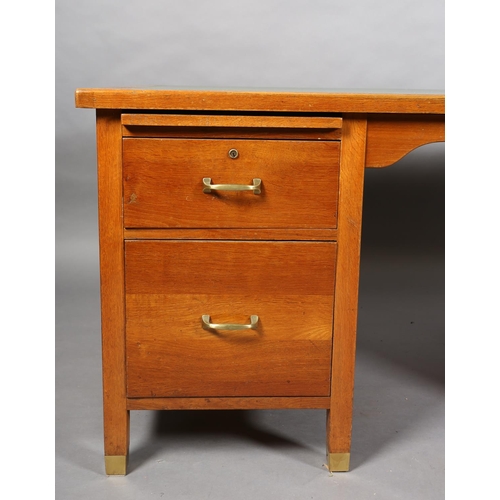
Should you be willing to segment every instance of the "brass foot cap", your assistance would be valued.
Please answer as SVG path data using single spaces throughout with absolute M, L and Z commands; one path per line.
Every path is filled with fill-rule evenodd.
M 350 453 L 327 453 L 327 464 L 329 472 L 346 472 L 349 470 L 350 458 Z
M 105 456 L 105 471 L 107 475 L 126 475 L 127 456 Z

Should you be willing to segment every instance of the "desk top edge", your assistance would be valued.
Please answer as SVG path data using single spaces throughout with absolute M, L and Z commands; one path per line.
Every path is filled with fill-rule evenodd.
M 341 90 L 337 91 L 319 90 L 287 90 L 197 89 L 153 88 L 78 88 L 75 93 L 75 103 L 77 108 L 130 110 L 156 110 L 243 111 L 308 112 L 339 113 L 404 113 L 427 114 L 445 114 L 445 98 L 443 93 L 426 91 L 389 91 Z

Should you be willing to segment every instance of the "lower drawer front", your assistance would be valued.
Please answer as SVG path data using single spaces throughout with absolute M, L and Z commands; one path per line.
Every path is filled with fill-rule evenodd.
M 127 391 L 128 397 L 279 396 L 326 396 L 330 394 L 333 300 L 336 248 L 335 242 L 130 241 L 125 242 Z M 238 330 L 215 329 L 203 324 L 202 317 L 209 316 L 212 324 L 249 324 L 251 315 L 259 316 L 254 329 Z

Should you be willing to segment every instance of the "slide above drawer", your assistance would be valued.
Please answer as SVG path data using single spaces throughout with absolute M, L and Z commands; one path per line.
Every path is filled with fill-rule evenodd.
M 337 218 L 340 143 L 335 141 L 251 140 L 225 139 L 171 139 L 123 138 L 123 172 L 124 226 L 131 228 L 336 228 Z

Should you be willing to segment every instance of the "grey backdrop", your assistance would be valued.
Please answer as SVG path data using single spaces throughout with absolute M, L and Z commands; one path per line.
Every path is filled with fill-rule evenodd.
M 388 169 L 366 172 L 352 467 L 351 473 L 330 476 L 322 467 L 324 451 L 324 411 L 240 412 L 133 412 L 130 471 L 126 478 L 106 478 L 103 471 L 96 190 L 94 111 L 74 109 L 74 92 L 77 87 L 137 86 L 322 88 L 327 89 L 444 89 L 444 0 L 277 1 L 171 1 L 65 0 L 56 2 L 56 487 L 60 499 L 213 498 L 376 498 L 435 499 L 444 497 L 444 145 L 422 147 Z

